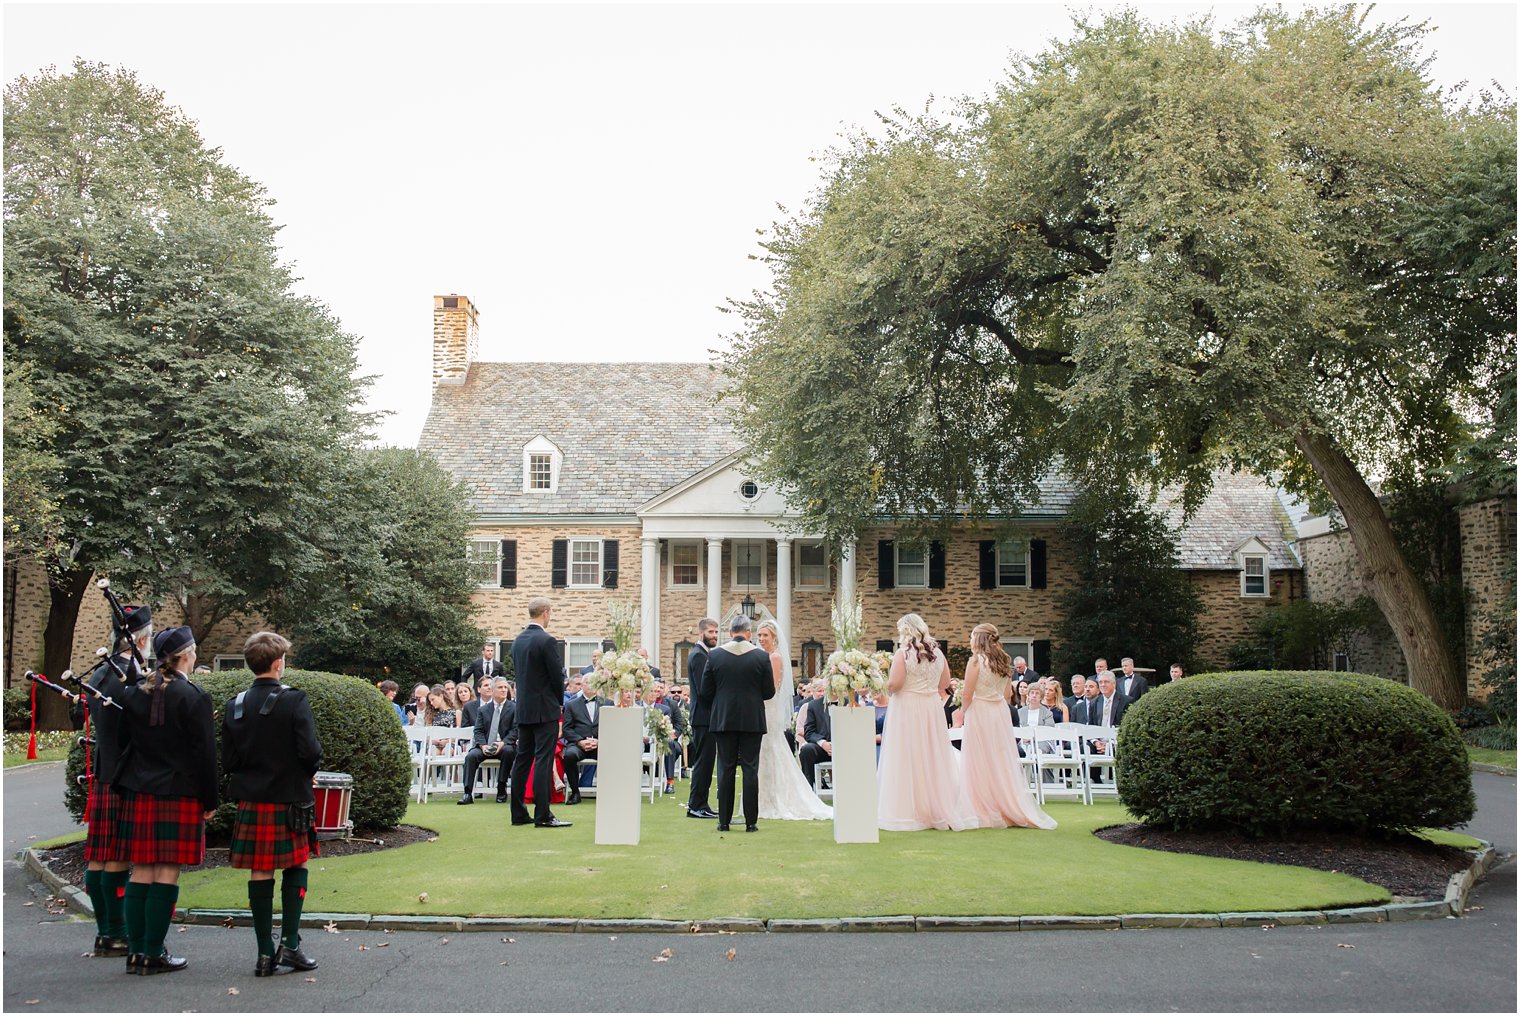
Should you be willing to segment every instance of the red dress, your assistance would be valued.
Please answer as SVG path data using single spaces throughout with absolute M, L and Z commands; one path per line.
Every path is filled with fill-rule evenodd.
M 564 742 L 560 741 L 556 743 L 554 755 L 554 768 L 552 784 L 551 803 L 564 803 L 566 799 L 566 784 L 563 761 L 563 754 Z M 536 760 L 531 767 L 525 792 L 525 803 L 534 803 L 534 774 L 536 770 Z

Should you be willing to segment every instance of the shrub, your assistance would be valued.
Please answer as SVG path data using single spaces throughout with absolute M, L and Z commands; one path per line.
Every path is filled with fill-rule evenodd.
M 1463 737 L 1468 743 L 1478 747 L 1496 750 L 1515 750 L 1517 746 L 1517 731 L 1515 726 L 1491 725 L 1469 729 L 1463 732 Z
M 405 815 L 411 778 L 410 756 L 395 711 L 378 689 L 362 678 L 287 669 L 283 682 L 308 694 L 323 752 L 322 769 L 350 773 L 355 781 L 349 816 L 358 828 L 391 828 Z M 219 743 L 223 709 L 229 699 L 249 686 L 253 674 L 245 670 L 195 676 L 195 683 L 211 696 Z M 74 776 L 83 772 L 82 753 L 77 747 L 71 751 L 66 776 L 65 804 L 77 820 L 83 816 L 84 794 L 75 784 Z M 221 806 L 207 828 L 214 835 L 230 834 L 236 804 L 228 798 L 229 776 L 221 774 Z
M 23 684 L 4 689 L 3 726 L 5 731 L 30 731 L 31 702 L 29 685 Z
M 1144 822 L 1179 829 L 1223 829 L 1260 837 L 1302 828 L 1365 832 L 1453 826 L 1471 819 L 1475 808 L 1467 754 L 1452 719 L 1426 697 L 1406 687 L 1375 676 L 1321 672 L 1272 671 L 1201 675 L 1157 688 L 1130 706 L 1122 722 L 1118 788 L 1122 802 Z

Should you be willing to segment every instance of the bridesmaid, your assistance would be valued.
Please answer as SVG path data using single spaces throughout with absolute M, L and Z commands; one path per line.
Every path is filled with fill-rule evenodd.
M 973 629 L 970 641 L 972 656 L 966 666 L 962 697 L 964 705 L 963 776 L 966 794 L 980 826 L 996 828 L 1019 826 L 1052 829 L 1057 825 L 1035 802 L 1019 758 L 1008 705 L 1011 695 L 1011 661 L 999 642 L 997 628 L 984 622 Z
M 942 702 L 951 682 L 948 663 L 920 616 L 908 613 L 897 623 L 901 648 L 894 654 L 888 678 L 888 701 L 878 773 L 878 826 L 883 830 L 962 829 L 976 828 L 979 823 L 961 788 L 960 765 L 947 735 Z

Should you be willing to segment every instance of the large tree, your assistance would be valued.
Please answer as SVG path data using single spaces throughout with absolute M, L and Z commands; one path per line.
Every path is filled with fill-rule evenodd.
M 67 667 L 79 606 L 92 572 L 105 571 L 137 593 L 177 599 L 199 631 L 235 610 L 255 608 L 318 559 L 312 545 L 324 502 L 342 488 L 332 465 L 363 437 L 362 382 L 354 377 L 354 340 L 321 305 L 294 293 L 292 275 L 280 262 L 266 192 L 204 143 L 192 122 L 129 72 L 80 62 L 67 74 L 51 70 L 7 84 L 4 101 L 4 355 L 28 366 L 36 404 L 51 428 L 61 532 L 46 554 L 52 596 L 43 649 L 48 674 Z
M 1225 31 L 1206 20 L 1157 27 L 1130 13 L 1077 23 L 1071 39 L 1018 62 L 993 94 L 944 117 L 896 113 L 882 138 L 856 137 L 834 153 L 830 175 L 804 210 L 777 225 L 765 244 L 774 286 L 736 306 L 744 321 L 733 350 L 744 381 L 732 389 L 736 420 L 770 478 L 789 486 L 808 526 L 847 539 L 872 517 L 922 515 L 946 522 L 965 513 L 1014 511 L 1033 500 L 1037 477 L 1061 467 L 1089 484 L 1178 483 L 1190 510 L 1201 502 L 1218 467 L 1256 469 L 1341 512 L 1361 557 L 1364 573 L 1408 660 L 1415 685 L 1449 708 L 1463 701 L 1464 685 L 1423 588 L 1404 558 L 1369 480 L 1395 460 L 1440 461 L 1514 365 L 1515 110 L 1483 99 L 1459 108 L 1429 84 L 1418 51 L 1424 26 L 1368 24 L 1353 8 L 1297 15 L 1267 9 Z

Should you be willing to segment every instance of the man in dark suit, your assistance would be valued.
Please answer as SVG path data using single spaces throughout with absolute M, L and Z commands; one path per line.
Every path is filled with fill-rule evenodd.
M 705 672 L 711 649 L 716 647 L 718 638 L 718 622 L 710 618 L 703 618 L 698 624 L 698 641 L 688 656 L 687 673 L 692 706 L 690 711 L 691 731 L 690 753 L 691 765 L 691 783 L 688 804 L 688 817 L 711 819 L 719 817 L 709 806 L 709 794 L 714 762 L 714 744 L 709 732 L 709 699 L 704 703 L 703 694 Z
M 751 620 L 741 613 L 731 623 L 729 643 L 709 651 L 701 695 L 708 706 L 709 728 L 714 741 L 718 779 L 718 831 L 728 831 L 733 812 L 736 767 L 744 767 L 743 809 L 747 832 L 756 831 L 759 801 L 758 767 L 761 742 L 766 730 L 764 701 L 773 697 L 776 691 L 768 654 L 749 641 Z
M 579 765 L 585 758 L 598 758 L 600 709 L 613 704 L 610 699 L 599 697 L 587 689 L 581 696 L 571 699 L 564 707 L 563 737 L 566 743 L 563 754 L 566 781 L 568 785 L 566 805 L 576 805 L 581 801 Z
M 1084 698 L 1086 679 L 1083 675 L 1075 674 L 1071 678 L 1071 694 L 1063 698 L 1069 713 L 1069 722 L 1075 722 L 1086 723 L 1085 719 L 1078 719 L 1078 710 L 1081 706 L 1081 715 L 1085 718 L 1086 712 Z
M 1125 697 L 1126 701 L 1131 703 L 1137 700 L 1149 690 L 1148 682 L 1144 676 L 1135 673 L 1134 662 L 1132 658 L 1127 657 L 1122 659 L 1121 664 L 1122 672 L 1117 681 L 1118 692 Z
M 470 664 L 463 677 L 470 681 L 477 696 L 482 698 L 481 689 L 484 683 L 504 674 L 504 668 L 501 662 L 494 659 L 496 648 L 494 643 L 487 642 L 482 645 L 481 656 Z
M 1118 727 L 1128 703 L 1122 694 L 1118 693 L 1114 674 L 1105 668 L 1098 675 L 1099 696 L 1088 701 L 1087 722 L 1094 725 Z M 1109 744 L 1103 740 L 1091 741 L 1092 749 L 1102 752 L 1108 750 Z M 1101 782 L 1101 777 L 1094 776 L 1094 782 Z
M 1039 680 L 1040 676 L 1033 668 L 1029 667 L 1024 657 L 1018 656 L 1012 660 L 1013 673 L 1012 678 L 1015 682 L 1027 683 L 1033 683 Z
M 544 828 L 566 827 L 572 824 L 555 818 L 549 809 L 553 782 L 554 755 L 562 715 L 565 674 L 558 645 L 546 629 L 551 612 L 549 599 L 539 596 L 528 601 L 529 624 L 513 643 L 512 650 L 518 690 L 516 714 L 518 733 L 517 749 L 512 769 L 510 794 L 513 826 L 531 824 Z M 534 772 L 535 814 L 530 818 L 525 806 L 526 787 L 530 770 Z
M 805 742 L 799 749 L 799 759 L 803 773 L 809 785 L 816 788 L 815 775 L 817 763 L 829 761 L 832 756 L 831 725 L 827 702 L 822 695 L 808 700 L 805 706 L 807 716 L 804 724 Z
M 481 764 L 488 759 L 499 760 L 496 803 L 507 802 L 506 787 L 507 777 L 515 761 L 515 732 L 516 711 L 515 704 L 509 697 L 509 683 L 505 677 L 498 677 L 491 683 L 492 697 L 480 707 L 474 726 L 473 742 L 464 762 L 464 792 L 458 804 L 472 804 L 475 777 Z

